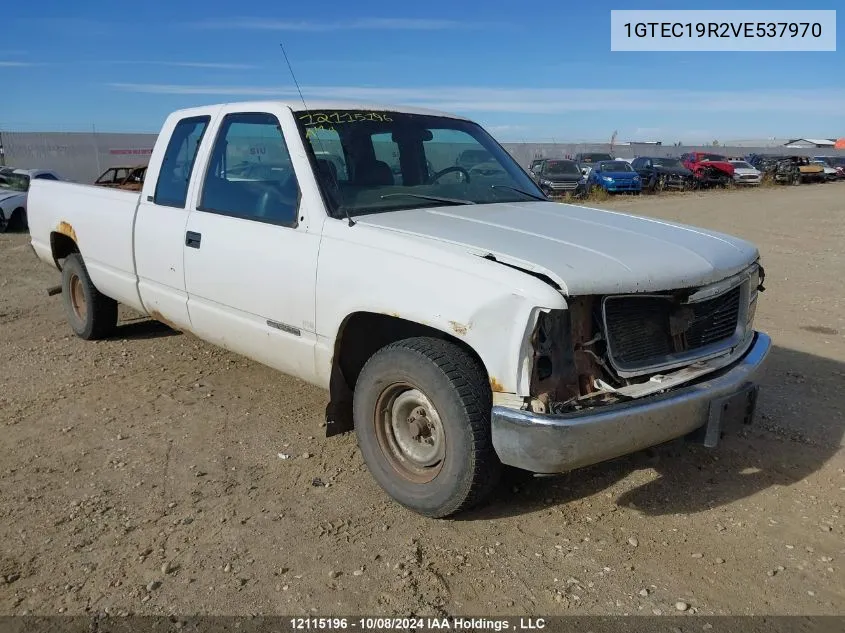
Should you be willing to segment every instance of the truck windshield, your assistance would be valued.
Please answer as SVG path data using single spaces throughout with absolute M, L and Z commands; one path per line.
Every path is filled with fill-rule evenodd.
M 24 174 L 19 174 L 12 172 L 0 172 L 0 188 L 8 190 L 23 192 L 28 191 L 30 180 L 29 176 Z
M 725 156 L 716 154 L 702 154 L 700 157 L 700 161 L 704 161 L 723 162 L 727 160 Z
M 334 216 L 341 217 L 406 209 L 469 203 L 524 202 L 543 195 L 534 182 L 499 144 L 478 125 L 469 121 L 447 117 L 385 111 L 345 110 L 295 111 L 300 131 L 315 160 L 317 179 Z

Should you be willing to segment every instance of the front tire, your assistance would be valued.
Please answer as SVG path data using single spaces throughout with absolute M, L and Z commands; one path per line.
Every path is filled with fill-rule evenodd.
M 74 333 L 81 338 L 87 340 L 101 339 L 109 335 L 117 325 L 117 302 L 99 292 L 93 284 L 80 254 L 74 253 L 66 258 L 62 267 L 62 293 L 67 319 Z
M 360 449 L 367 466 L 379 485 L 399 503 L 425 516 L 443 518 L 480 504 L 488 499 L 499 479 L 501 466 L 492 445 L 490 422 L 492 393 L 485 374 L 476 359 L 454 344 L 434 338 L 421 337 L 401 340 L 386 346 L 374 354 L 365 365 L 355 385 L 353 408 L 354 424 Z

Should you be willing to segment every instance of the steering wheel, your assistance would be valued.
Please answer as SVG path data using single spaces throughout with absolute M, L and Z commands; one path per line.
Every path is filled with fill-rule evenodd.
M 443 176 L 449 173 L 456 172 L 460 172 L 464 175 L 466 183 L 470 183 L 471 179 L 469 171 L 464 168 L 460 166 L 451 166 L 444 169 L 433 174 L 429 179 L 429 183 L 433 183 Z

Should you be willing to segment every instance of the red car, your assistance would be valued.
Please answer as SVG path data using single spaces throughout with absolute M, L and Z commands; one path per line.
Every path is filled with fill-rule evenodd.
M 681 161 L 685 167 L 692 171 L 701 186 L 727 186 L 733 183 L 734 167 L 725 156 L 706 152 L 692 152 L 681 155 Z

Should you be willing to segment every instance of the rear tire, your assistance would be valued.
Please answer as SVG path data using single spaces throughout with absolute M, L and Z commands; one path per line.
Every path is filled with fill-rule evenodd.
M 28 230 L 27 210 L 21 207 L 14 210 L 9 221 L 9 226 L 12 230 L 19 231 L 23 231 Z
M 117 302 L 99 292 L 91 281 L 81 255 L 74 252 L 66 258 L 62 267 L 62 295 L 68 321 L 75 334 L 85 340 L 101 339 L 112 333 L 117 323 Z
M 353 404 L 354 424 L 362 456 L 375 480 L 397 502 L 422 515 L 437 518 L 450 516 L 486 501 L 498 482 L 502 468 L 492 445 L 490 421 L 492 394 L 486 375 L 476 359 L 452 343 L 427 337 L 400 340 L 388 345 L 374 354 L 365 365 L 356 383 Z

